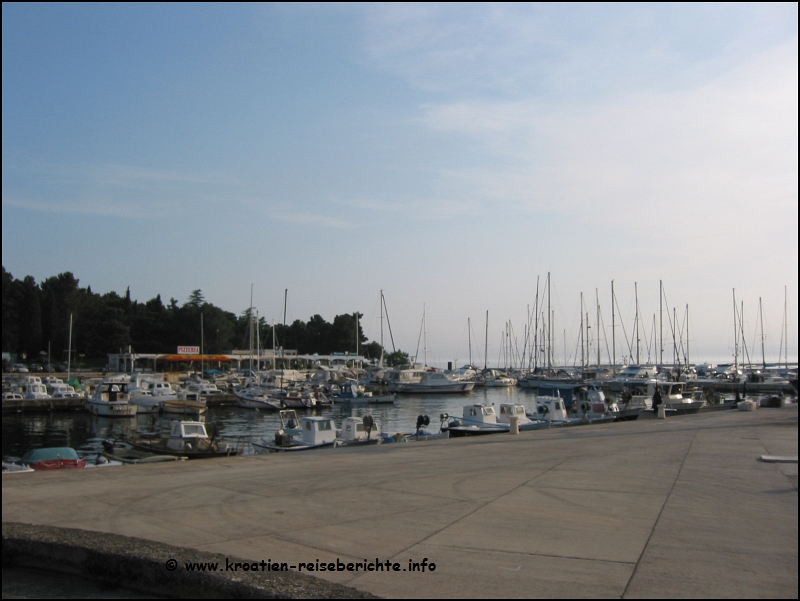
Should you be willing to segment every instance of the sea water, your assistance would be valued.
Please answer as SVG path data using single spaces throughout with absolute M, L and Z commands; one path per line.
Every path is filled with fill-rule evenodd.
M 81 452 L 101 452 L 103 439 L 118 439 L 138 433 L 152 433 L 168 430 L 171 420 L 193 418 L 174 416 L 161 417 L 150 414 L 144 414 L 129 418 L 105 418 L 81 412 L 71 413 L 18 414 L 2 415 L 2 446 L 3 456 L 19 457 L 29 450 L 44 447 L 71 447 Z M 395 404 L 337 404 L 332 407 L 309 410 L 296 410 L 299 417 L 306 415 L 320 415 L 332 417 L 338 429 L 345 417 L 371 415 L 379 424 L 382 432 L 392 435 L 414 433 L 418 416 L 427 415 L 431 424 L 423 428 L 430 433 L 438 433 L 442 415 L 460 417 L 466 404 L 495 404 L 498 411 L 500 403 L 521 403 L 529 411 L 535 411 L 535 394 L 532 390 L 510 387 L 506 388 L 478 388 L 467 394 L 396 395 Z M 239 443 L 246 455 L 254 452 L 248 441 L 273 440 L 275 431 L 281 427 L 277 411 L 252 410 L 232 406 L 210 407 L 201 419 L 216 426 L 220 435 L 230 441 Z

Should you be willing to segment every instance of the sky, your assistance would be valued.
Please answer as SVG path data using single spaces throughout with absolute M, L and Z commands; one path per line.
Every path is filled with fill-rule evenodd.
M 638 298 L 643 359 L 657 360 L 655 333 L 663 320 L 665 357 L 672 358 L 672 318 L 694 361 L 732 362 L 737 326 L 754 361 L 761 360 L 762 319 L 766 360 L 797 359 L 798 223 L 798 4 L 343 4 L 2 4 L 2 263 L 14 277 L 41 280 L 69 270 L 95 292 L 126 291 L 142 303 L 158 295 L 184 303 L 196 288 L 214 305 L 238 314 L 253 304 L 268 322 L 282 323 L 285 290 L 287 322 L 361 311 L 365 335 L 380 342 L 380 293 L 384 294 L 395 346 L 435 365 L 473 363 L 504 364 L 504 339 L 522 352 L 529 323 L 550 308 L 555 362 L 580 363 L 581 314 L 589 316 L 592 360 L 616 347 L 617 361 L 629 354 Z M 550 273 L 550 304 L 541 296 Z

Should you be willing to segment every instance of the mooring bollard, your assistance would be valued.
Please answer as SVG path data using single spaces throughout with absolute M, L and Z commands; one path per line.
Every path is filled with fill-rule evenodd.
M 742 401 L 738 403 L 738 411 L 755 411 L 757 408 L 757 403 L 747 400 L 749 401 Z
M 513 435 L 519 434 L 518 416 L 511 416 L 510 419 L 510 434 L 515 434 Z

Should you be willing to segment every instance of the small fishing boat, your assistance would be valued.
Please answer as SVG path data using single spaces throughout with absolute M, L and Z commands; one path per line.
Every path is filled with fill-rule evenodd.
M 191 459 L 221 457 L 241 454 L 242 450 L 220 440 L 216 440 L 216 435 L 209 437 L 205 423 L 197 421 L 179 421 L 172 421 L 169 435 L 165 437 L 155 437 L 129 438 L 125 440 L 133 449 L 156 454 L 163 454 L 184 457 Z
M 372 416 L 367 415 L 362 418 L 353 416 L 343 419 L 341 430 L 337 432 L 337 437 L 335 442 L 335 446 L 348 446 L 370 444 L 378 444 L 382 442 L 382 438 L 378 433 L 381 427 Z
M 336 439 L 336 432 L 333 426 L 333 422 L 330 417 L 306 416 L 299 422 L 301 432 L 297 433 L 297 428 L 291 428 L 292 424 L 296 426 L 298 422 L 291 422 L 288 411 L 281 411 L 282 428 L 275 433 L 274 443 L 263 442 L 251 442 L 257 453 L 307 450 L 325 447 L 333 446 Z
M 446 413 L 441 416 L 440 432 L 448 432 L 450 437 L 472 436 L 502 432 L 509 432 L 509 423 L 498 423 L 497 416 L 493 405 L 478 404 L 464 405 L 462 418 L 452 418 Z
M 158 454 L 134 449 L 125 443 L 109 440 L 103 440 L 102 444 L 104 450 L 102 454 L 108 459 L 126 464 L 154 463 L 159 462 L 185 460 L 189 457 L 183 456 Z
M 101 467 L 122 466 L 121 462 L 110 461 L 99 453 L 95 453 L 82 457 L 73 449 L 68 447 L 55 447 L 36 449 L 29 451 L 14 463 L 38 471 L 45 471 L 65 469 L 79 469 Z

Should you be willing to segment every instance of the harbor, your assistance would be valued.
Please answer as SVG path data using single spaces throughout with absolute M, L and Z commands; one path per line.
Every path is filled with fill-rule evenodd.
M 314 576 L 376 595 L 392 597 L 797 597 L 797 404 L 777 409 L 711 412 L 685 416 L 482 437 L 291 454 L 277 454 L 95 470 L 63 471 L 4 477 L 3 520 L 134 537 L 186 549 L 187 559 L 197 553 L 248 561 L 315 562 L 358 562 L 375 557 L 405 564 L 425 558 L 436 565 L 435 572 L 315 572 Z M 769 463 L 762 456 L 794 457 L 795 463 Z M 153 578 L 167 587 L 171 572 L 162 569 Z

